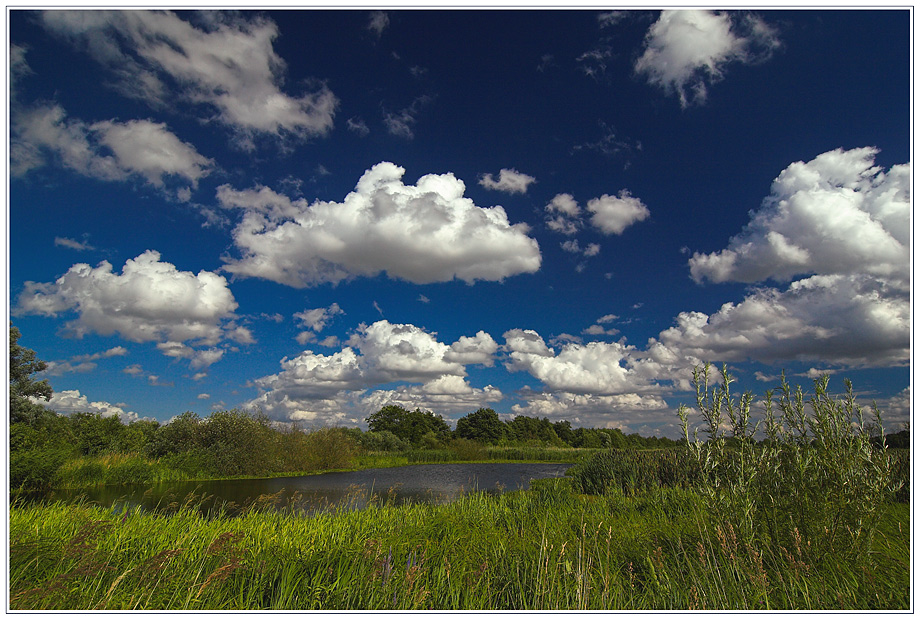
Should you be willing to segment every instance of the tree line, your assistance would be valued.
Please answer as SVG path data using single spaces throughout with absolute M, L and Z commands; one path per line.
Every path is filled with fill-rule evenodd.
M 501 420 L 499 415 L 491 408 L 481 408 L 458 419 L 453 430 L 442 416 L 418 408 L 412 411 L 398 405 L 387 405 L 366 419 L 370 432 L 387 432 L 413 447 L 429 447 L 453 438 L 471 440 L 486 445 L 532 445 L 579 448 L 665 448 L 677 446 L 679 442 L 665 437 L 642 437 L 637 433 L 625 434 L 618 428 L 573 428 L 571 423 L 567 420 L 552 422 L 546 417 L 542 418 L 519 415 L 508 421 Z

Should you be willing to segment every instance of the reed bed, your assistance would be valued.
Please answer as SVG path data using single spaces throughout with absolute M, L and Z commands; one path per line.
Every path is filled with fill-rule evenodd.
M 703 497 L 689 489 L 659 488 L 627 496 L 615 489 L 601 496 L 575 494 L 568 479 L 537 481 L 532 489 L 495 496 L 475 492 L 447 505 L 412 504 L 399 506 L 376 496 L 364 510 L 338 509 L 310 516 L 292 511 L 264 510 L 273 500 L 268 496 L 238 516 L 201 514 L 191 497 L 170 515 L 132 511 L 121 513 L 85 504 L 13 504 L 10 511 L 10 607 L 14 609 L 155 610 L 522 609 L 906 609 L 909 605 L 909 507 L 899 504 L 889 505 L 871 551 L 860 562 L 842 563 L 808 554 L 808 540 L 782 554 L 741 541 L 731 527 L 709 518 Z

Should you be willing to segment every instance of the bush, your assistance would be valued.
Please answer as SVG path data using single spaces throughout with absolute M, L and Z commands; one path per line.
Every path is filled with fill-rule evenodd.
M 358 440 L 360 447 L 367 451 L 374 452 L 389 452 L 406 451 L 411 448 L 410 444 L 400 438 L 390 431 L 380 431 L 378 432 L 367 432 L 362 434 Z
M 185 451 L 169 454 L 159 459 L 160 464 L 167 468 L 178 472 L 192 479 L 213 476 L 218 474 L 208 452 L 201 448 L 193 448 Z
M 343 429 L 333 427 L 315 430 L 305 435 L 305 448 L 307 452 L 309 465 L 308 470 L 320 470 L 343 469 L 351 467 L 357 451 L 357 446 L 353 438 Z
M 189 451 L 202 445 L 201 432 L 202 421 L 196 413 L 187 411 L 171 420 L 168 424 L 158 427 L 149 439 L 145 449 L 150 457 L 156 458 Z
M 282 469 L 280 454 L 276 444 L 278 433 L 270 427 L 270 419 L 260 414 L 254 414 L 241 410 L 217 411 L 199 425 L 198 431 L 200 444 L 209 454 L 212 467 L 217 474 L 222 476 L 253 475 L 265 474 Z
M 10 442 L 9 473 L 11 489 L 47 489 L 52 487 L 59 481 L 59 471 L 64 464 L 74 453 L 72 445 L 68 443 L 66 433 L 56 432 L 61 420 L 55 415 L 48 424 L 37 428 L 25 423 L 15 423 L 10 425 Z

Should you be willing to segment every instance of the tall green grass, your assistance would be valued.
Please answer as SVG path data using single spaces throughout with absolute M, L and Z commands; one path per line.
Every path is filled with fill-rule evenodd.
M 792 547 L 787 554 L 767 554 L 739 539 L 730 526 L 709 517 L 702 496 L 682 488 L 663 488 L 627 496 L 615 490 L 601 496 L 576 495 L 565 478 L 536 482 L 531 490 L 500 495 L 472 494 L 448 505 L 395 505 L 379 497 L 361 511 L 337 510 L 308 517 L 292 512 L 261 511 L 256 506 L 237 517 L 217 516 L 208 519 L 188 504 L 169 516 L 134 511 L 122 514 L 89 505 L 12 505 L 10 512 L 10 605 L 11 609 L 158 610 L 514 609 L 906 609 L 909 605 L 909 509 L 902 504 L 891 507 L 864 563 L 837 563 L 832 556 L 817 564 Z
M 603 494 L 613 488 L 629 495 L 662 486 L 688 488 L 700 483 L 702 472 L 699 463 L 691 452 L 684 447 L 661 450 L 616 449 L 598 452 L 580 461 L 568 471 L 577 490 L 589 494 Z

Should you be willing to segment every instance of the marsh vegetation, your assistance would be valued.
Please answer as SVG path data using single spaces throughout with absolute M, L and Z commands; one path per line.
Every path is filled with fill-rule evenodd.
M 881 413 L 873 409 L 867 421 L 849 383 L 843 396 L 831 395 L 826 378 L 816 381 L 810 396 L 786 383 L 763 399 L 762 418 L 753 421 L 753 394 L 735 394 L 726 368 L 711 386 L 708 366 L 696 369 L 696 412 L 682 406 L 683 441 L 632 445 L 626 435 L 530 420 L 495 426 L 494 413 L 483 409 L 457 428 L 484 436 L 458 436 L 430 413 L 391 409 L 371 421 L 370 430 L 277 428 L 260 416 L 238 411 L 216 413 L 204 420 L 187 413 L 164 425 L 131 425 L 87 414 L 65 418 L 27 404 L 16 411 L 11 430 L 11 476 L 22 489 L 221 477 L 239 477 L 427 462 L 507 460 L 577 462 L 564 478 L 533 481 L 531 489 L 495 494 L 473 491 L 447 503 L 397 502 L 386 494 L 354 490 L 360 511 L 348 502 L 309 515 L 295 506 L 278 510 L 276 494 L 265 495 L 236 512 L 199 510 L 200 496 L 178 497 L 168 510 L 118 509 L 85 501 L 36 502 L 14 497 L 10 507 L 9 602 L 11 609 L 238 609 L 242 610 L 423 609 L 908 609 L 910 605 L 910 452 L 890 449 L 881 425 Z

